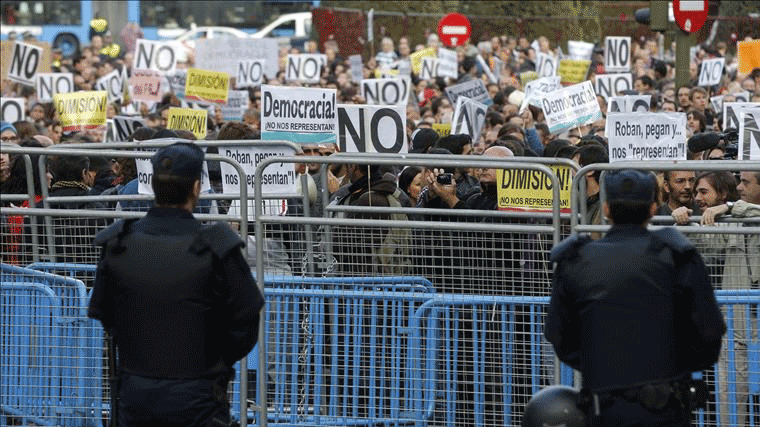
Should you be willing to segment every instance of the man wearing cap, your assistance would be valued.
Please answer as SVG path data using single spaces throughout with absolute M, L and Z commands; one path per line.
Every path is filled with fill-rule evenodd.
M 113 338 L 118 350 L 117 425 L 227 426 L 231 422 L 227 386 L 234 373 L 233 364 L 249 353 L 257 341 L 259 314 L 264 302 L 241 252 L 242 240 L 224 223 L 203 227 L 191 213 L 199 197 L 204 152 L 194 144 L 182 142 L 162 148 L 152 158 L 155 205 L 144 218 L 120 221 L 97 235 L 95 243 L 103 248 L 96 274 L 88 315 L 98 320 Z
M 604 238 L 592 242 L 588 237 L 573 236 L 552 249 L 551 259 L 556 265 L 553 280 L 553 290 L 544 333 L 562 361 L 582 373 L 583 381 L 581 405 L 590 426 L 689 425 L 692 401 L 705 399 L 690 399 L 690 373 L 708 368 L 718 360 L 721 342 L 726 327 L 716 301 L 704 262 L 691 243 L 672 227 L 650 232 L 646 226 L 656 210 L 656 180 L 653 174 L 634 170 L 623 170 L 606 174 L 604 182 L 607 198 L 602 209 L 613 225 Z

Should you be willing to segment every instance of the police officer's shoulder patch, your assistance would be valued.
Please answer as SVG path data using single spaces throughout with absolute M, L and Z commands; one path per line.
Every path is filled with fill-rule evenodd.
M 562 241 L 553 248 L 550 253 L 550 261 L 557 262 L 562 259 L 568 259 L 574 257 L 578 249 L 593 240 L 587 235 L 574 235 Z
M 679 254 L 684 254 L 696 249 L 692 242 L 687 239 L 680 231 L 672 227 L 666 227 L 652 232 L 652 236 L 654 237 L 653 242 L 655 244 L 659 243 L 668 247 L 675 252 Z
M 123 220 L 119 220 L 107 228 L 102 230 L 96 234 L 94 241 L 94 246 L 102 246 L 108 243 L 112 239 L 124 233 L 124 232 L 135 219 L 130 219 L 126 220 L 122 219 Z
M 215 224 L 203 227 L 200 234 L 207 243 L 214 254 L 221 258 L 226 257 L 230 251 L 236 248 L 245 246 L 243 242 L 237 233 L 230 228 L 230 226 L 222 222 L 217 222 Z

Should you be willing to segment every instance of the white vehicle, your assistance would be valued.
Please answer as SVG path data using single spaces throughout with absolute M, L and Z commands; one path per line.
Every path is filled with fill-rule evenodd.
M 293 39 L 297 39 L 304 40 L 310 37 L 312 29 L 312 12 L 300 12 L 296 13 L 284 14 L 268 24 L 251 36 L 253 38 L 277 38 L 279 45 L 290 45 Z
M 188 53 L 195 51 L 195 41 L 202 39 L 218 39 L 247 38 L 251 35 L 236 28 L 216 26 L 200 26 L 184 31 L 170 41 L 168 42 L 173 45 L 177 54 L 177 62 L 186 62 Z M 158 37 L 169 37 L 178 30 L 159 30 Z

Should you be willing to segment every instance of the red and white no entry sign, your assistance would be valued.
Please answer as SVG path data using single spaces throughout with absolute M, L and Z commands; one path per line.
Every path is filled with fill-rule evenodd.
M 674 17 L 678 26 L 683 30 L 689 33 L 694 33 L 702 28 L 706 20 L 708 13 L 708 0 L 673 0 L 673 9 Z
M 471 34 L 471 28 L 469 20 L 464 15 L 457 13 L 450 13 L 442 18 L 438 25 L 438 35 L 443 44 L 449 47 L 454 47 L 464 44 Z

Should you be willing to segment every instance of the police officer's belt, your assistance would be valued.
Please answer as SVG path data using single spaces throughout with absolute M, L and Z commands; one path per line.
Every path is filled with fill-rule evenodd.
M 646 408 L 650 410 L 660 410 L 667 406 L 673 397 L 684 406 L 692 408 L 701 407 L 706 399 L 706 392 L 701 391 L 704 382 L 685 379 L 667 380 L 642 384 L 634 387 L 596 393 L 583 389 L 579 401 L 579 406 L 584 410 L 590 407 L 594 412 L 613 403 L 614 400 L 621 399 L 642 404 Z

